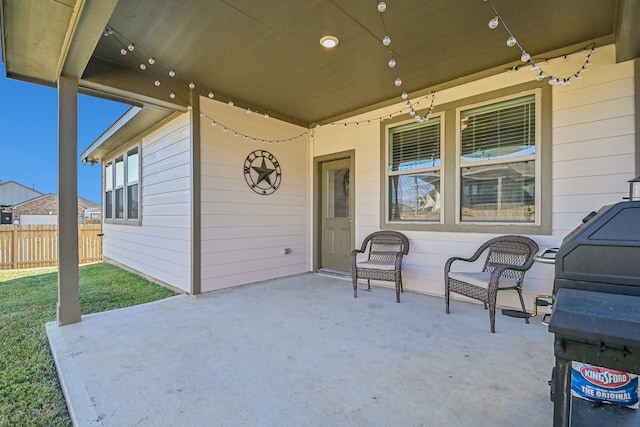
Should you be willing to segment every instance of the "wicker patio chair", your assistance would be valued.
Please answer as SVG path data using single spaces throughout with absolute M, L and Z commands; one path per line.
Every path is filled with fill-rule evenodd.
M 357 283 L 358 279 L 367 279 L 368 290 L 370 287 L 370 280 L 391 281 L 395 283 L 396 293 L 396 299 L 399 304 L 400 300 L 400 292 L 403 292 L 402 275 L 402 264 L 403 256 L 408 254 L 409 250 L 409 241 L 407 237 L 400 232 L 384 230 L 375 232 L 365 238 L 360 249 L 354 249 L 351 254 L 351 273 L 353 284 L 354 298 L 357 298 Z M 358 254 L 366 254 L 367 254 L 366 260 L 358 260 Z
M 525 272 L 533 265 L 534 257 L 538 250 L 538 245 L 532 240 L 526 237 L 509 235 L 494 238 L 484 243 L 470 258 L 454 257 L 447 260 L 444 270 L 445 282 L 445 297 L 446 313 L 449 314 L 450 298 L 450 293 L 454 292 L 483 302 L 485 309 L 489 308 L 491 332 L 495 334 L 495 313 L 497 292 L 504 290 L 513 290 L 517 291 L 523 311 L 526 311 L 522 294 L 522 288 Z M 488 251 L 482 272 L 454 272 L 450 270 L 454 261 L 475 262 L 487 249 Z M 525 322 L 529 323 L 526 317 Z

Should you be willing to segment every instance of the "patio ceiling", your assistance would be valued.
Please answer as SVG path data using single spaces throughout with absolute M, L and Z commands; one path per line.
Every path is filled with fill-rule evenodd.
M 181 110 L 189 103 L 188 82 L 193 81 L 205 96 L 212 89 L 217 99 L 306 126 L 339 118 L 397 101 L 402 89 L 415 96 L 519 65 L 520 50 L 506 47 L 507 32 L 501 27 L 491 31 L 486 24 L 495 15 L 489 2 L 482 0 L 413 0 L 389 1 L 383 20 L 398 64 L 394 70 L 386 66 L 391 54 L 381 41 L 386 32 L 374 0 L 27 0 L 1 0 L 3 59 L 8 77 L 54 85 L 59 75 L 79 76 L 82 92 L 128 101 L 135 105 L 152 105 Z M 537 60 L 570 53 L 595 42 L 596 47 L 616 42 L 618 61 L 640 57 L 640 0 L 539 0 L 534 3 L 508 0 L 492 0 L 499 14 L 523 47 Z M 321 47 L 318 40 L 327 34 L 339 37 L 340 43 L 333 51 Z M 119 53 L 131 42 L 137 47 L 133 52 Z M 111 36 L 102 36 L 106 24 L 115 31 Z M 404 84 L 399 89 L 393 82 L 400 75 Z M 152 66 L 146 62 L 151 55 L 157 61 Z M 169 68 L 177 72 L 174 78 L 168 77 Z M 140 69 L 140 63 L 147 63 L 146 71 Z M 161 80 L 160 88 L 154 85 L 155 80 Z M 168 97 L 173 90 L 177 98 Z

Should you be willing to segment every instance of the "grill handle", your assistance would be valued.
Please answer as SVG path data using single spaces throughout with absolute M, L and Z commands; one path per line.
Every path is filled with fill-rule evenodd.
M 556 247 L 546 247 L 548 248 L 543 248 L 534 256 L 534 260 L 541 263 L 548 264 L 555 264 L 555 255 L 560 249 Z

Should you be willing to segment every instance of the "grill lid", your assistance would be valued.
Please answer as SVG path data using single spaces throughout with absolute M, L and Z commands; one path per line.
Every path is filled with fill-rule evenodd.
M 632 296 L 564 288 L 559 290 L 554 303 L 553 312 L 549 324 L 549 331 L 561 337 L 579 341 L 591 342 L 598 345 L 602 344 L 623 348 L 634 349 L 640 352 L 640 296 Z M 632 356 L 640 361 L 640 354 Z
M 602 207 L 596 214 L 586 217 L 583 223 L 565 238 L 555 258 L 555 291 L 561 287 L 568 287 L 605 292 L 623 293 L 640 296 L 640 201 L 630 201 Z

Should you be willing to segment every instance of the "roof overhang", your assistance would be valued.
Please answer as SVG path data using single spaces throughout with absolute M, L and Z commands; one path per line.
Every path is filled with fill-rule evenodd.
M 3 60 L 7 77 L 54 86 L 60 75 L 80 78 L 95 49 L 104 28 L 119 0 L 31 0 L 27 1 L 3 0 L 0 4 L 0 16 L 2 20 L 2 42 Z
M 83 152 L 80 156 L 81 160 L 90 164 L 100 162 L 115 150 L 127 143 L 133 140 L 140 138 L 176 115 L 181 114 L 170 110 L 151 107 L 142 108 L 140 107 L 131 107 L 112 125 L 86 149 Z
M 232 2 L 225 0 L 0 0 L 0 12 L 3 58 L 7 77 L 54 86 L 61 75 L 78 78 L 80 92 L 131 103 L 184 111 L 189 95 L 185 85 L 192 80 L 216 93 L 216 99 L 233 100 L 237 106 L 257 108 L 277 118 L 305 126 L 337 119 L 397 100 L 399 89 L 392 83 L 400 71 L 404 89 L 411 95 L 439 88 L 519 64 L 520 52 L 505 47 L 505 29 L 488 30 L 487 21 L 493 16 L 492 3 L 531 55 L 542 60 L 594 43 L 598 47 L 615 42 L 617 62 L 640 57 L 640 0 L 540 0 L 533 5 L 505 0 L 457 0 L 453 3 L 406 0 L 390 3 L 384 13 L 385 29 L 372 2 L 347 0 L 247 0 Z M 173 67 L 185 80 L 173 79 L 175 99 L 169 99 L 168 84 L 157 88 L 152 83 L 167 73 L 160 65 Z M 393 71 L 386 67 L 389 52 L 380 41 L 385 30 L 393 38 L 392 48 L 400 66 Z M 317 41 L 329 33 L 342 39 L 335 51 L 325 51 Z M 147 54 L 156 58 L 156 65 L 143 72 L 139 67 Z M 137 46 L 136 51 L 122 56 L 120 52 L 130 42 Z M 113 37 L 103 37 L 106 25 L 118 31 Z

